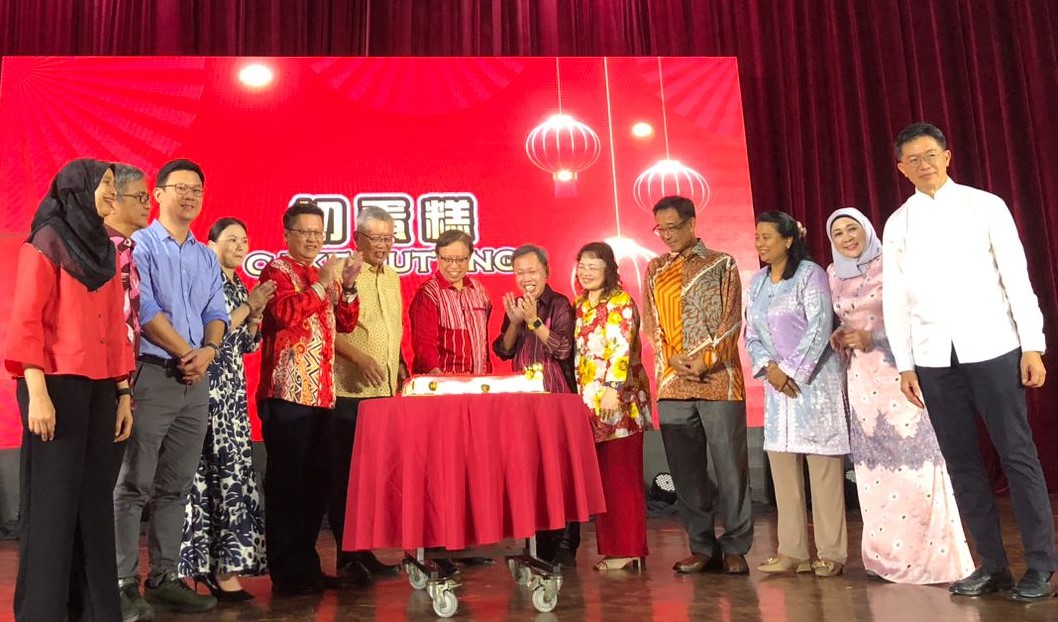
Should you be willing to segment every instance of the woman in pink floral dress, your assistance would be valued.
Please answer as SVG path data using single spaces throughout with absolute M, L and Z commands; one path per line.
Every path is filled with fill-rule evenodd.
M 648 553 L 646 539 L 646 512 L 643 481 L 643 432 L 650 420 L 648 379 L 641 361 L 640 316 L 634 301 L 622 288 L 613 251 L 609 245 L 598 241 L 586 245 L 578 252 L 576 274 L 582 292 L 575 302 L 576 323 L 574 332 L 575 362 L 578 389 L 593 415 L 590 421 L 596 446 L 607 512 L 595 517 L 598 551 L 604 558 L 594 566 L 596 570 L 638 569 L 641 561 Z
M 832 243 L 834 262 L 828 269 L 834 305 L 840 324 L 831 337 L 831 345 L 847 358 L 851 445 L 863 522 L 862 557 L 867 572 L 897 583 L 923 584 L 951 582 L 967 576 L 974 569 L 943 457 L 926 412 L 909 403 L 900 391 L 900 381 L 883 324 L 881 243 L 868 219 L 856 208 L 841 208 L 831 215 L 826 226 Z

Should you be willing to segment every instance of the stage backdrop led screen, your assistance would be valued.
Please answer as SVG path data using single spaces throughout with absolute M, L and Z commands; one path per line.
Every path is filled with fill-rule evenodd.
M 733 254 L 745 283 L 759 265 L 753 245 L 753 212 L 737 66 L 734 58 L 391 58 L 25 57 L 6 57 L 0 74 L 0 268 L 12 284 L 18 247 L 25 239 L 31 218 L 54 173 L 71 158 L 88 157 L 131 164 L 146 170 L 151 184 L 163 162 L 181 156 L 200 162 L 206 174 L 204 210 L 192 229 L 201 241 L 216 218 L 233 215 L 247 222 L 251 250 L 241 270 L 251 287 L 263 265 L 283 249 L 281 212 L 299 197 L 314 197 L 325 208 L 328 252 L 348 250 L 358 208 L 377 205 L 395 216 L 397 241 L 390 262 L 401 273 L 405 302 L 434 269 L 433 242 L 445 228 L 462 228 L 476 241 L 471 273 L 484 281 L 495 304 L 490 329 L 494 338 L 502 318 L 501 294 L 515 289 L 510 257 L 514 248 L 527 241 L 544 246 L 550 254 L 552 286 L 572 296 L 575 253 L 586 241 L 610 241 L 618 255 L 622 280 L 638 302 L 642 299 L 641 280 L 647 261 L 667 249 L 652 233 L 651 205 L 665 194 L 681 193 L 697 203 L 699 233 L 707 245 Z M 0 388 L 0 447 L 18 447 L 21 431 L 11 379 Z M 760 384 L 749 383 L 749 424 L 761 426 Z M 12 295 L 0 296 L 0 338 L 6 331 Z M 251 396 L 257 383 L 258 360 L 246 359 Z M 495 360 L 497 374 L 510 370 L 507 364 Z M 644 362 L 652 369 L 649 347 Z

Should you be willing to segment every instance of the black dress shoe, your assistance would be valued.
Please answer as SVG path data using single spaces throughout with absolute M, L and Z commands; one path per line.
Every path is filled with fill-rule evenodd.
M 460 563 L 468 567 L 490 566 L 495 564 L 495 560 L 489 557 L 477 556 L 468 556 L 464 557 L 451 558 L 454 561 Z
M 978 567 L 969 577 L 955 582 L 948 589 L 953 595 L 968 596 L 978 596 L 1002 590 L 1009 590 L 1013 584 L 1013 578 L 1009 568 L 989 573 L 984 567 Z
M 322 581 L 316 581 L 305 583 L 287 583 L 283 582 L 279 583 L 273 581 L 272 586 L 272 593 L 276 596 L 301 596 L 319 594 L 323 592 L 325 587 Z
M 1051 584 L 1052 572 L 1041 571 L 1032 569 L 1028 569 L 1020 580 L 1012 589 L 1011 598 L 1015 600 L 1029 602 L 1043 600 L 1054 596 L 1055 592 L 1055 586 Z
M 327 578 L 335 579 L 346 584 L 364 584 L 369 582 L 370 578 L 368 570 L 363 566 L 359 560 L 355 559 L 344 563 L 336 569 L 336 577 L 329 577 Z
M 358 555 L 360 565 L 372 576 L 396 576 L 400 574 L 400 565 L 393 565 L 382 563 L 371 551 L 365 551 Z
M 553 560 L 555 564 L 557 564 L 564 568 L 576 567 L 576 551 L 566 546 L 560 545 L 556 550 Z

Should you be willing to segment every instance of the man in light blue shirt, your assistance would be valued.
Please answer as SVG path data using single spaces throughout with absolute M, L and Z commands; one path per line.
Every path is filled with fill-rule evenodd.
M 119 588 L 125 618 L 151 619 L 153 612 L 150 602 L 178 612 L 199 612 L 215 607 L 216 598 L 196 594 L 177 575 L 185 508 L 202 449 L 208 422 L 209 384 L 204 378 L 223 338 L 229 321 L 223 293 L 222 277 L 216 255 L 192 235 L 189 227 L 202 210 L 204 175 L 198 165 L 188 160 L 174 160 L 164 165 L 158 175 L 154 195 L 159 204 L 159 217 L 150 226 L 132 235 L 136 244 L 133 256 L 140 274 L 140 316 L 142 331 L 134 384 L 136 420 L 114 493 Z M 139 524 L 144 505 L 150 501 L 153 507 L 148 530 L 149 571 L 143 599 L 139 590 Z

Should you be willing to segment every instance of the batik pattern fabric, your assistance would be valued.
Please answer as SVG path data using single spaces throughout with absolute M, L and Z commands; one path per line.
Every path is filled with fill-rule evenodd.
M 641 344 L 639 335 L 640 317 L 635 303 L 627 292 L 620 290 L 593 303 L 585 294 L 577 300 L 575 331 L 575 366 L 579 391 L 585 403 L 594 415 L 591 420 L 594 439 L 596 443 L 640 433 L 650 426 L 650 406 L 649 383 L 641 358 Z M 614 415 L 602 414 L 600 404 L 606 388 L 614 388 L 618 394 L 620 407 Z
M 849 437 L 845 403 L 845 373 L 836 353 L 830 348 L 829 339 L 833 329 L 832 299 L 826 272 L 815 263 L 803 260 L 790 278 L 773 283 L 768 266 L 753 276 L 749 285 L 746 328 L 746 345 L 751 361 L 751 367 L 757 377 L 764 378 L 769 361 L 774 361 L 800 388 L 801 394 L 792 399 L 764 381 L 765 397 L 764 451 L 827 455 L 843 455 L 849 453 Z
M 844 279 L 836 277 L 832 266 L 828 269 L 835 311 L 843 328 L 871 332 L 873 344 L 871 350 L 848 350 L 847 382 L 850 413 L 851 455 L 855 470 L 863 525 L 862 556 L 865 570 L 895 583 L 924 584 L 951 582 L 969 575 L 974 568 L 949 478 L 928 414 L 909 402 L 900 391 L 900 378 L 885 332 L 882 308 L 882 257 L 878 257 L 867 264 L 863 275 Z

